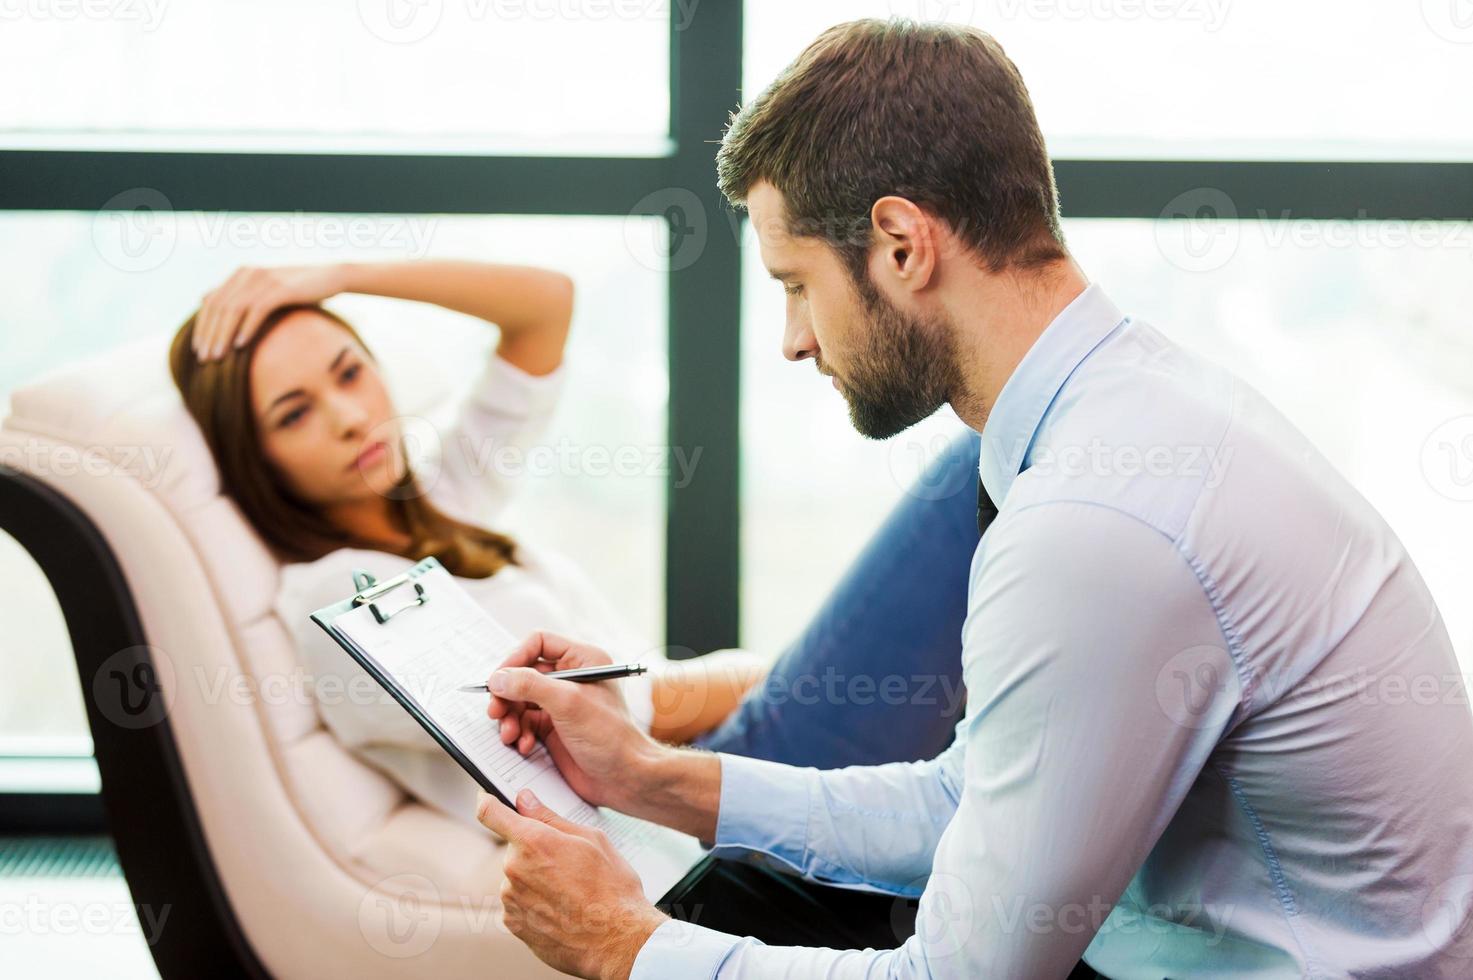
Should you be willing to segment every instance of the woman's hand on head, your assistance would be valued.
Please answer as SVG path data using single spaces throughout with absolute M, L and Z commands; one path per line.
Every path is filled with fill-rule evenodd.
M 342 292 L 342 268 L 333 264 L 295 267 L 241 267 L 217 288 L 206 294 L 196 317 L 192 337 L 192 349 L 201 362 L 219 358 L 233 347 L 245 346 L 271 312 L 283 306 L 315 303 Z

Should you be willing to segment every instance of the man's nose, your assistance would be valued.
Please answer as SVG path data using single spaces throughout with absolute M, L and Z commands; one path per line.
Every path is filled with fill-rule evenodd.
M 789 322 L 784 335 L 783 351 L 785 358 L 791 361 L 799 361 L 814 357 L 817 350 L 817 342 L 813 333 L 805 323 L 797 323 Z

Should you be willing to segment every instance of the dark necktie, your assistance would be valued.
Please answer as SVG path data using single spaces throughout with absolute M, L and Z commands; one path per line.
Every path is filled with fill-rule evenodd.
M 998 514 L 998 510 L 989 496 L 983 483 L 979 476 L 978 487 L 978 510 L 977 519 L 979 534 L 984 533 Z

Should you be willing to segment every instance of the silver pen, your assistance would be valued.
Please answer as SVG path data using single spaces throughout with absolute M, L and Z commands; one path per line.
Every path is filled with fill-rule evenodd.
M 625 678 L 645 673 L 648 669 L 643 664 L 631 663 L 578 668 L 549 672 L 543 675 L 548 678 L 583 683 Z M 474 685 L 464 685 L 457 688 L 459 692 L 474 693 L 489 693 L 487 686 L 483 683 Z

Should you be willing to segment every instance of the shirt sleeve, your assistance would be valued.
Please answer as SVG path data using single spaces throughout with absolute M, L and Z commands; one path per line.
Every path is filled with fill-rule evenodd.
M 438 452 L 433 454 L 433 467 L 418 463 L 422 480 L 434 480 L 427 489 L 436 503 L 464 519 L 484 523 L 493 521 L 507 504 L 518 482 L 536 463 L 530 458 L 556 409 L 567 377 L 564 365 L 545 375 L 532 375 L 494 354 L 470 389 L 450 424 L 438 435 Z
M 958 794 L 923 882 L 915 934 L 897 949 L 854 951 L 769 946 L 709 932 L 683 937 L 683 976 L 774 977 L 1065 976 L 1073 968 L 1161 834 L 1239 707 L 1242 692 L 1232 656 L 1206 591 L 1173 541 L 1132 517 L 1094 504 L 1047 503 L 1000 518 L 987 537 L 985 559 L 974 565 L 962 650 L 969 712 L 958 728 L 958 748 L 934 763 L 910 765 L 910 773 L 931 773 L 932 792 Z M 888 845 L 918 854 L 920 848 L 905 838 L 923 824 L 893 819 L 920 806 L 895 794 L 916 783 L 861 782 L 860 769 L 805 776 L 791 787 L 767 781 L 719 819 L 717 832 L 743 839 L 828 879 L 867 880 L 894 859 L 876 851 Z M 668 977 L 666 939 L 655 934 L 640 955 L 641 978 Z M 1179 692 L 1179 676 L 1199 677 L 1211 670 L 1214 684 L 1194 683 L 1190 700 Z M 741 764 L 738 779 L 783 774 Z M 945 772 L 959 764 L 963 778 L 953 786 Z M 729 804 L 723 758 L 722 811 Z
M 780 860 L 811 879 L 825 883 L 911 896 L 919 895 L 931 866 L 935 848 L 960 799 L 965 743 L 958 741 L 935 760 L 823 771 L 722 754 L 722 782 L 716 846 L 765 853 Z

